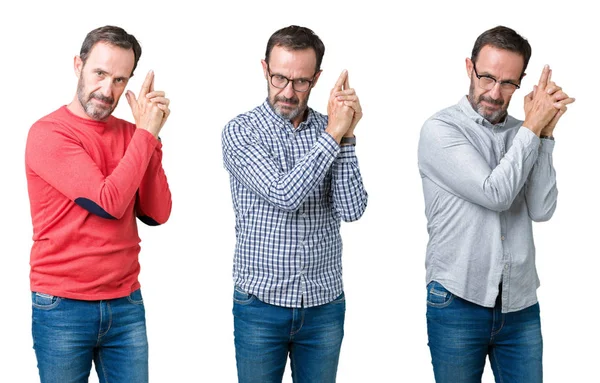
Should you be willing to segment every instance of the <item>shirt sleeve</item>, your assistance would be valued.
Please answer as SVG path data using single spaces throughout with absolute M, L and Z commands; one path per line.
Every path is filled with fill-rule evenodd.
M 262 144 L 257 138 L 253 136 L 248 127 L 233 121 L 224 128 L 222 136 L 222 144 L 224 165 L 231 175 L 246 187 L 277 208 L 286 211 L 295 211 L 299 208 L 306 198 L 322 181 L 340 150 L 339 146 L 329 134 L 324 132 L 319 137 L 312 148 L 287 172 L 282 171 L 270 154 L 270 149 Z
M 512 145 L 496 167 L 492 169 L 488 164 L 486 160 L 463 133 L 456 127 L 447 122 L 436 119 L 431 119 L 426 122 L 421 131 L 418 153 L 419 168 L 423 176 L 427 177 L 442 188 L 470 202 L 498 212 L 504 211 L 508 209 L 519 192 L 523 187 L 538 155 L 539 138 L 527 128 L 521 127 L 513 139 Z
M 541 139 L 538 156 L 525 185 L 525 198 L 530 218 L 534 221 L 540 222 L 549 220 L 552 216 L 556 208 L 558 192 L 556 181 L 556 173 L 553 165 L 552 154 L 555 145 L 555 141 L 546 139 Z
M 73 134 L 66 129 L 52 122 L 47 121 L 34 124 L 29 132 L 26 149 L 26 163 L 29 168 L 51 186 L 88 211 L 101 217 L 109 219 L 120 219 L 134 198 L 155 148 L 157 141 L 150 133 L 141 129 L 136 129 L 122 159 L 111 174 L 105 176 L 98 166 L 86 151 L 81 141 Z
M 357 220 L 361 217 L 365 210 L 367 205 L 368 195 L 364 187 L 355 150 L 355 146 L 351 145 L 344 145 L 333 164 L 332 169 L 332 194 L 333 206 L 336 211 L 344 221 L 349 222 Z
M 162 164 L 162 145 L 159 141 L 155 149 L 140 185 L 137 196 L 136 205 L 136 213 L 138 218 L 147 225 L 154 226 L 162 224 L 166 222 L 170 216 L 172 205 L 171 194 L 165 173 Z

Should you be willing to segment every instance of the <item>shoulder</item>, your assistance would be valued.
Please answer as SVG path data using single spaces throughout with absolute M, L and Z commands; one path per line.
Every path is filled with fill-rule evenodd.
M 74 142 L 78 143 L 79 141 L 76 133 L 68 122 L 60 109 L 41 118 L 32 125 L 28 132 L 25 151 L 26 157 L 26 164 L 29 165 L 32 161 L 36 161 L 41 164 L 54 155 L 58 155 L 65 144 Z
M 426 138 L 430 138 L 433 136 L 438 136 L 440 132 L 451 130 L 455 130 L 459 128 L 462 113 L 458 105 L 453 105 L 437 112 L 428 118 L 424 123 L 421 129 L 421 139 Z
M 65 107 L 62 107 L 41 118 L 34 123 L 29 130 L 28 137 L 28 142 L 36 139 L 45 140 L 50 138 L 58 133 L 62 135 L 74 135 L 68 122 L 68 116 L 63 109 Z
M 260 106 L 247 112 L 240 114 L 228 122 L 223 129 L 222 136 L 223 144 L 234 143 L 240 140 L 244 140 L 255 135 L 261 130 L 265 129 L 268 124 L 268 116 L 262 111 Z

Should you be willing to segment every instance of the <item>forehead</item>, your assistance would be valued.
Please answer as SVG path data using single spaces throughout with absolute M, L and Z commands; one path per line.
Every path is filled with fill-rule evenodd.
M 102 69 L 114 75 L 124 76 L 129 77 L 133 69 L 135 58 L 133 50 L 121 48 L 104 42 L 99 42 L 94 45 L 91 50 L 86 61 L 85 65 L 92 69 Z
M 315 74 L 316 66 L 316 52 L 311 48 L 299 50 L 290 50 L 280 46 L 274 46 L 270 54 L 269 61 L 269 67 L 272 73 L 276 73 L 295 78 L 302 77 L 311 77 Z
M 518 53 L 503 49 L 500 49 L 486 44 L 480 51 L 477 57 L 476 66 L 478 72 L 493 75 L 497 78 L 502 79 L 511 79 L 518 80 L 523 72 L 524 60 L 522 56 Z

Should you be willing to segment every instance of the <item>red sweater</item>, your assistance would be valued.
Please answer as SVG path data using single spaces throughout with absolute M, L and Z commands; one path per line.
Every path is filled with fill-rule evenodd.
M 29 131 L 26 148 L 26 171 L 33 226 L 33 241 L 30 262 L 31 270 L 30 274 L 31 290 L 62 297 L 84 300 L 103 300 L 127 296 L 139 287 L 138 276 L 140 270 L 138 255 L 140 249 L 136 221 L 136 215 L 142 222 L 152 225 L 161 224 L 167 221 L 171 210 L 171 195 L 161 163 L 162 158 L 161 143 L 150 133 L 128 122 L 111 116 L 104 122 L 79 118 L 64 106 L 35 123 Z

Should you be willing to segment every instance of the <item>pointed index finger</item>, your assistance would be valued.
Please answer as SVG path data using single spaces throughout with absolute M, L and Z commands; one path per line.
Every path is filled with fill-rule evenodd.
M 153 87 L 154 74 L 152 70 L 150 70 L 147 75 L 141 88 L 139 95 L 139 99 L 144 99 L 146 95 L 150 90 L 151 87 Z
M 345 82 L 347 79 L 347 70 L 343 70 L 335 84 L 334 89 L 340 91 L 342 90 L 342 87 Z
M 546 64 L 543 69 L 538 85 L 541 89 L 545 89 L 546 86 L 548 82 L 550 75 L 550 69 L 548 65 Z
M 347 70 L 346 72 L 346 79 L 344 83 L 344 89 L 350 89 L 349 79 L 349 75 Z

